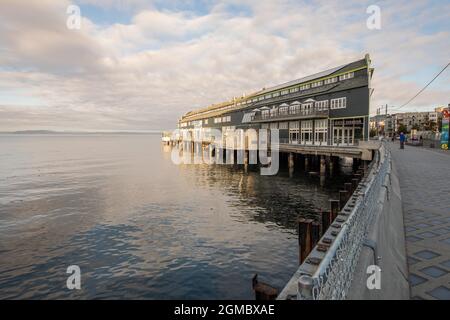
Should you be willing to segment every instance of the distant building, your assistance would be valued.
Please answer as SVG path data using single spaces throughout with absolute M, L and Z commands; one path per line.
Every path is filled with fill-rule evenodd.
M 376 130 L 377 134 L 382 136 L 391 137 L 395 131 L 394 128 L 395 128 L 394 117 L 393 115 L 387 114 L 379 114 L 381 115 L 377 115 L 370 118 L 370 126 L 371 130 Z
M 398 113 L 394 115 L 395 131 L 398 132 L 401 125 L 405 126 L 408 132 L 415 128 L 420 131 L 424 131 L 429 124 L 429 112 L 407 112 L 405 113 Z

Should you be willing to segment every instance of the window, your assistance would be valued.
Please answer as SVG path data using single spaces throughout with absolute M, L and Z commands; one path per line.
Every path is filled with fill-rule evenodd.
M 339 109 L 346 108 L 346 97 L 344 97 L 342 98 L 332 99 L 330 103 L 330 109 Z
M 325 86 L 327 84 L 331 84 L 337 82 L 338 78 L 337 80 L 337 77 L 332 77 L 334 78 L 330 78 L 325 80 L 324 81 Z
M 327 142 L 327 134 L 328 120 L 324 119 L 320 119 L 322 120 L 315 120 L 315 124 L 314 133 L 315 134 L 314 139 L 314 144 L 320 144 L 318 145 L 326 144 Z
M 316 104 L 316 110 L 320 111 L 324 110 L 328 110 L 328 100 L 324 100 L 320 101 L 317 101 Z
M 257 98 L 253 98 L 252 101 L 253 102 L 257 102 L 259 100 Z
M 271 117 L 275 117 L 277 114 L 277 108 L 272 108 L 270 111 L 270 115 Z
M 279 125 L 279 129 L 288 129 L 288 122 L 280 122 Z
M 274 94 L 271 96 L 276 97 L 280 96 L 280 92 L 274 92 L 276 93 L 272 93 Z
M 298 89 L 300 88 L 297 87 L 289 89 L 290 94 L 291 93 L 297 92 L 300 90 Z
M 282 115 L 288 115 L 288 108 L 290 107 L 286 106 L 282 106 L 284 107 L 280 107 L 279 110 L 279 114 Z
M 294 144 L 298 144 L 299 140 L 299 122 L 297 121 L 293 122 L 289 122 L 289 143 Z
M 301 143 L 306 144 L 311 144 L 313 136 L 312 135 L 313 131 L 312 130 L 312 120 L 308 120 L 310 121 L 302 121 L 301 124 L 301 131 L 300 129 L 301 135 Z
M 301 85 L 300 88 L 300 90 L 306 90 L 310 88 L 310 84 L 304 84 L 306 85 Z
M 311 102 L 309 103 L 305 103 L 301 105 L 302 114 L 304 115 L 308 115 L 312 113 L 312 109 L 313 103 Z
M 264 100 L 264 96 L 259 96 L 258 99 L 258 101 L 260 101 Z
M 262 119 L 266 119 L 269 118 L 270 112 L 269 110 L 262 110 L 261 113 Z
M 323 81 L 315 81 L 317 82 L 313 82 L 311 85 L 312 88 L 319 87 L 317 86 L 321 86 L 323 85 Z
M 205 125 L 209 124 L 208 123 L 208 119 L 205 119 L 204 122 Z
M 285 95 L 289 93 L 289 91 L 287 90 L 282 90 L 281 93 L 281 95 Z
M 340 76 L 339 75 L 339 79 L 340 81 L 352 78 L 354 77 L 354 72 L 349 72 L 344 74 Z
M 222 123 L 222 118 L 220 117 L 218 118 L 214 118 L 214 122 L 215 124 L 220 123 Z
M 223 123 L 232 121 L 231 120 L 231 116 L 225 116 L 221 118 L 217 118 L 220 120 L 218 123 Z
M 300 104 L 297 100 L 296 102 L 293 102 L 289 107 L 289 113 L 292 114 L 296 114 L 300 112 Z
M 272 129 L 278 129 L 278 123 L 274 122 L 272 124 L 271 122 L 269 128 Z
M 272 98 L 272 94 L 267 94 L 263 97 L 266 99 Z

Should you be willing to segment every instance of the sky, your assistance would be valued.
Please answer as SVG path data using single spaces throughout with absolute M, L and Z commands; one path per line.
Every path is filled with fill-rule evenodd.
M 220 1 L 128 0 L 0 0 L 0 131 L 31 130 L 102 131 L 168 130 L 175 127 L 178 119 L 188 111 L 315 73 L 362 58 L 369 52 L 375 70 L 373 80 L 374 92 L 371 113 L 375 113 L 378 106 L 388 104 L 388 111 L 426 111 L 450 103 L 450 68 L 410 104 L 402 109 L 394 109 L 410 99 L 450 61 L 450 1 L 415 0 L 382 1 L 240 0 Z M 381 29 L 369 29 L 365 23 L 371 14 L 366 11 L 371 4 L 380 7 Z M 67 9 L 71 5 L 79 6 L 81 13 L 80 29 L 68 29 L 67 22 L 71 14 Z

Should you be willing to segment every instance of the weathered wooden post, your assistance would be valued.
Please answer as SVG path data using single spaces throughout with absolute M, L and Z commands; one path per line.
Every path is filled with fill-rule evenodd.
M 321 237 L 320 228 L 320 223 L 316 221 L 313 221 L 311 225 L 311 243 L 310 252 L 311 252 L 319 241 Z
M 294 159 L 294 153 L 290 152 L 288 156 L 288 167 L 289 169 L 293 169 L 295 164 Z
M 278 295 L 278 290 L 268 284 L 258 281 L 258 276 L 256 273 L 252 279 L 252 287 L 255 293 L 255 300 L 259 301 L 264 300 L 276 300 L 276 299 Z
M 298 221 L 299 244 L 299 265 L 300 263 L 301 265 L 308 255 L 310 251 L 311 245 L 311 225 L 313 221 L 312 219 L 308 219 L 300 218 Z
M 347 192 L 346 190 L 342 190 L 340 191 L 339 192 L 339 201 L 340 205 L 339 206 L 339 210 L 342 210 L 345 205 L 347 201 Z
M 359 183 L 359 179 L 355 178 L 354 178 L 350 181 L 352 181 L 352 185 L 353 191 L 356 190 L 357 187 Z
M 333 160 L 331 156 L 327 156 L 326 159 L 326 164 L 328 167 L 328 171 L 330 176 L 333 176 Z
M 347 196 L 347 201 L 350 198 L 353 191 L 353 187 L 352 183 L 344 183 L 344 188 L 347 192 L 348 193 Z
M 320 176 L 325 176 L 326 174 L 326 163 L 325 156 L 321 155 L 323 156 L 320 156 Z
M 329 227 L 332 223 L 333 222 L 332 218 L 331 211 L 323 211 L 322 213 L 321 211 L 322 225 L 322 236 L 327 231 Z
M 340 202 L 339 200 L 330 200 L 330 206 L 331 220 L 334 221 L 334 220 L 337 216 L 339 214 Z

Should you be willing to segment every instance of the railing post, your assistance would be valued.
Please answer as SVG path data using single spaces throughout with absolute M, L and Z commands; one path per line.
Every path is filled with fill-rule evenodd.
M 299 277 L 298 284 L 298 288 L 297 299 L 300 300 L 312 300 L 313 298 L 313 292 L 312 294 L 313 286 L 313 281 L 311 277 L 307 275 L 303 275 Z

